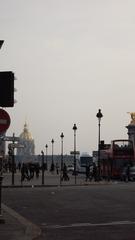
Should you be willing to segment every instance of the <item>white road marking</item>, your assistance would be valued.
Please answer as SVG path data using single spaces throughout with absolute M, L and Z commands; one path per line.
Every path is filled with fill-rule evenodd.
M 79 227 L 93 227 L 108 226 L 123 225 L 131 225 L 135 224 L 135 222 L 133 221 L 113 221 L 115 222 L 101 223 L 77 223 L 66 225 L 47 225 L 43 227 L 48 228 L 54 229 L 67 228 L 71 228 L 76 227 L 74 228 Z

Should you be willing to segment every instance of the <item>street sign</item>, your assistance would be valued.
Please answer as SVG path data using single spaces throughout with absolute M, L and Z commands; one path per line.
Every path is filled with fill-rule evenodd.
M 0 139 L 4 140 L 2 141 L 8 141 L 17 142 L 21 139 L 19 137 L 11 136 L 1 136 Z
M 81 153 L 78 151 L 70 151 L 71 156 L 72 155 L 76 155 L 74 154 L 78 155 Z
M 15 143 L 10 143 L 12 144 L 8 144 L 8 148 L 24 148 L 24 145 L 23 144 Z
M 9 128 L 10 124 L 10 117 L 8 113 L 3 109 L 0 109 L 0 133 L 4 132 Z

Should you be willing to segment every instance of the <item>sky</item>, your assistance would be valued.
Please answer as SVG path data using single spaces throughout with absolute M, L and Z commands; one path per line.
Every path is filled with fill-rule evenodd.
M 69 154 L 73 149 L 74 140 L 73 127 L 75 122 L 77 126 L 76 141 L 78 151 L 92 153 L 92 151 L 97 149 L 98 141 L 98 122 L 96 115 L 100 108 L 103 114 L 101 122 L 101 137 L 106 143 L 110 143 L 112 139 L 128 138 L 126 126 L 130 123 L 130 115 L 126 112 L 135 112 L 135 107 L 134 103 L 135 89 L 135 15 L 134 13 L 135 5 L 135 0 L 24 0 L 0 0 L 0 38 L 4 43 L 0 51 L 0 71 L 13 71 L 16 77 L 15 84 L 16 89 L 15 96 L 17 102 L 14 107 L 5 109 L 9 114 L 11 118 L 11 124 L 7 132 L 8 137 L 14 133 L 17 137 L 23 131 L 24 123 L 27 122 L 30 131 L 35 141 L 36 150 L 36 154 L 40 154 L 41 150 L 45 150 L 45 145 L 48 144 L 48 153 L 51 153 L 51 140 L 54 139 L 54 154 L 60 154 L 61 150 L 61 141 L 60 136 L 62 131 L 64 134 L 64 153 Z

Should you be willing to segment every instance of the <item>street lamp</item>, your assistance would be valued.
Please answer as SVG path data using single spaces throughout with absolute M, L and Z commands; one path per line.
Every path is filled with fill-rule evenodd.
M 101 114 L 101 109 L 99 109 L 97 114 L 96 115 L 97 119 L 98 117 L 98 131 L 99 129 L 98 136 L 98 176 L 100 180 L 100 125 L 101 119 L 103 116 L 102 112 Z
M 48 145 L 47 144 L 45 145 L 46 151 L 46 170 L 48 170 L 48 164 L 47 153 Z
M 63 171 L 63 140 L 64 136 L 63 131 L 60 136 L 61 138 L 61 170 L 60 179 L 60 183 L 61 185 Z
M 51 171 L 54 171 L 54 164 L 53 155 L 53 151 L 54 139 L 51 140 L 52 146 L 52 158 L 51 167 Z
M 76 183 L 76 133 L 77 127 L 75 123 L 73 127 L 74 135 L 74 169 L 75 181 L 75 185 Z
M 41 151 L 42 157 L 42 185 L 44 185 L 44 151 L 43 150 Z

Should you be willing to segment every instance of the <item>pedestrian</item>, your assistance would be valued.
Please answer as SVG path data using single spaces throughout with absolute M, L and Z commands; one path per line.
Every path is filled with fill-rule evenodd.
M 35 166 L 36 178 L 39 178 L 40 169 L 38 168 L 40 168 L 39 165 L 40 164 L 36 164 Z
M 63 171 L 63 180 L 65 181 L 69 181 L 69 177 L 67 171 L 67 167 L 65 163 L 64 162 Z
M 57 162 L 56 164 L 56 170 L 57 176 L 59 173 L 59 166 Z
M 34 172 L 35 168 L 34 164 L 30 163 L 29 166 L 30 179 L 33 179 L 34 177 Z
M 130 165 L 128 163 L 126 171 L 126 180 L 127 182 L 130 181 Z
M 98 173 L 96 164 L 94 162 L 93 167 L 93 177 L 96 182 L 97 180 L 97 173 Z
M 21 170 L 21 163 L 19 161 L 18 166 L 19 173 Z
M 86 167 L 86 181 L 89 180 L 90 180 L 90 166 L 88 164 Z
M 25 177 L 28 181 L 29 180 L 28 169 L 28 168 L 23 162 L 21 169 L 21 184 L 25 179 Z
M 55 167 L 53 162 L 51 163 L 50 172 L 53 173 L 54 173 Z

